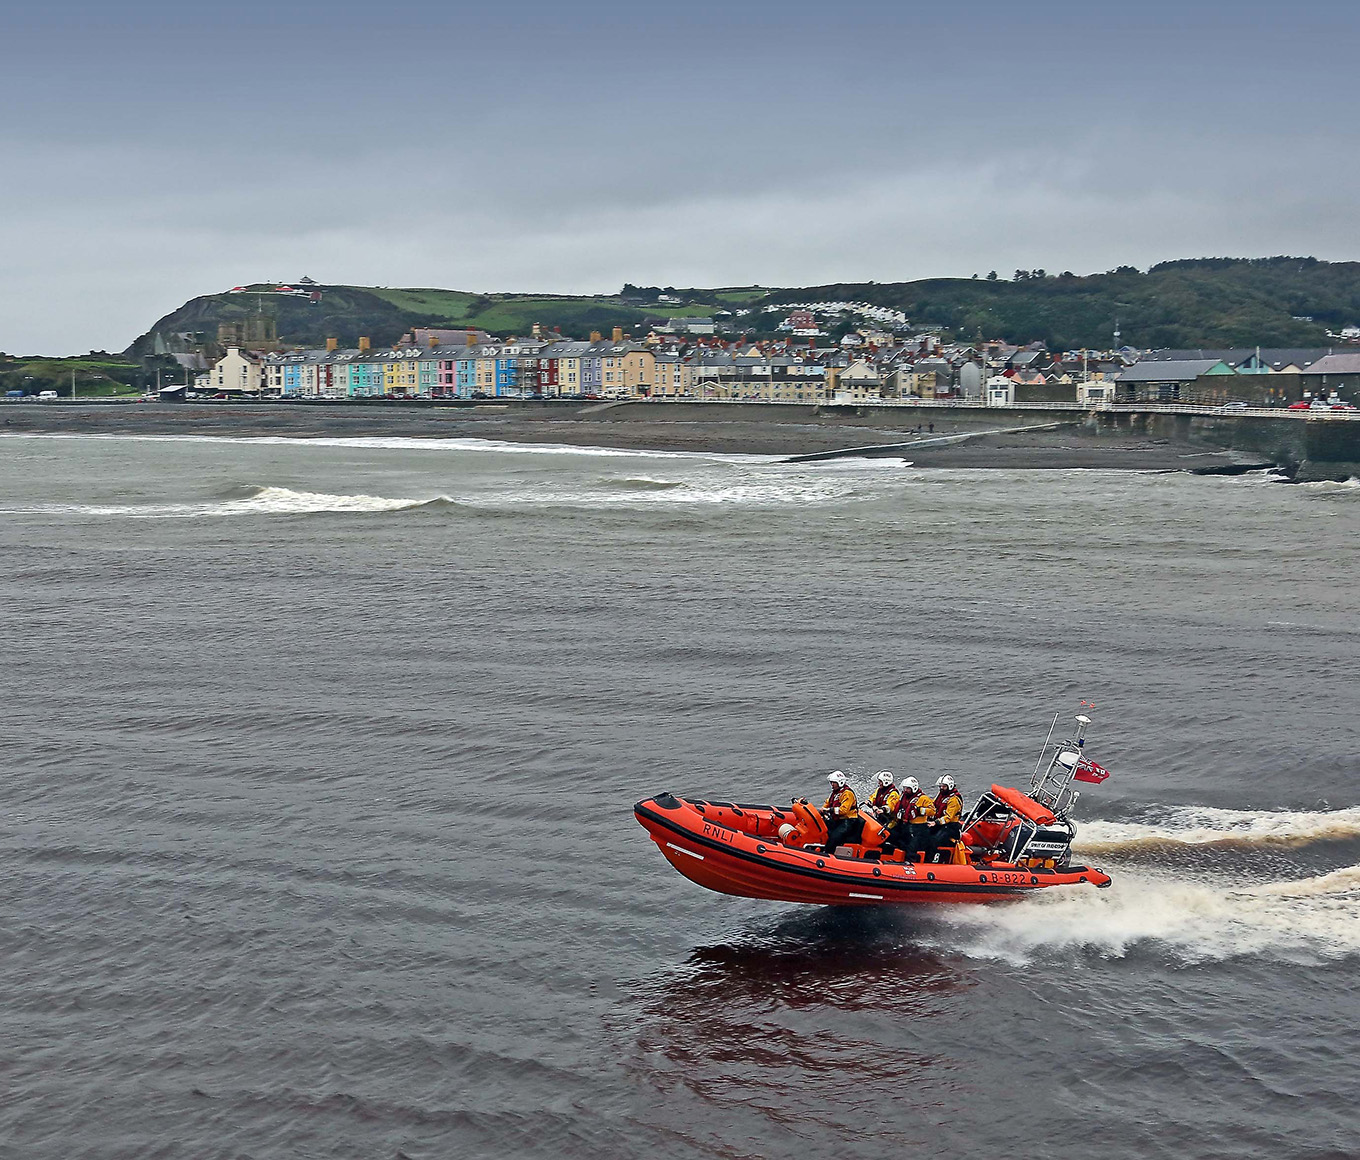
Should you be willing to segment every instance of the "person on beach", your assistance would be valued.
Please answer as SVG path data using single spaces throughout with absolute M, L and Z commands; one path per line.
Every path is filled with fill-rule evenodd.
M 935 820 L 931 824 L 931 842 L 929 860 L 939 862 L 943 851 L 950 850 L 959 841 L 962 830 L 962 811 L 963 801 L 952 776 L 945 774 L 936 781 L 938 791 L 933 803 Z
M 857 798 L 842 771 L 836 770 L 826 778 L 832 787 L 824 807 L 828 830 L 826 853 L 833 854 L 836 848 L 847 841 L 857 839 L 862 831 L 863 823 L 859 813 Z

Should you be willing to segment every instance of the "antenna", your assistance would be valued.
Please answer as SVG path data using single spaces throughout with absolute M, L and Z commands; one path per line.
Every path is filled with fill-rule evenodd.
M 1044 755 L 1047 751 L 1050 742 L 1060 714 L 1055 712 L 1054 718 L 1047 736 L 1041 748 L 1032 777 L 1032 785 L 1037 785 L 1040 768 Z

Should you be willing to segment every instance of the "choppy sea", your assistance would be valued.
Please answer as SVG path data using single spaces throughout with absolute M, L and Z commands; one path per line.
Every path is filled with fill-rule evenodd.
M 766 458 L 505 445 L 473 440 L 0 437 L 0 648 L 6 705 L 0 736 L 0 1152 L 18 1157 L 827 1158 L 910 1156 L 1339 1158 L 1360 1155 L 1360 995 L 1360 620 L 1356 615 L 1360 486 L 1121 472 L 928 471 L 886 460 L 791 467 Z M 1054 711 L 1071 712 L 1094 702 L 1090 752 L 1113 776 L 1084 795 L 1078 820 L 1081 855 L 1116 876 L 1112 889 L 1059 891 L 1001 906 L 844 912 L 723 897 L 676 876 L 630 815 L 634 800 L 662 791 L 755 801 L 818 793 L 828 769 L 956 777 L 969 797 L 992 781 L 1025 782 Z

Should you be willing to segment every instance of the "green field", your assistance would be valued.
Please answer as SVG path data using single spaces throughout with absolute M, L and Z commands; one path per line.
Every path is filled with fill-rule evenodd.
M 440 315 L 451 321 L 461 321 L 466 317 L 469 304 L 477 300 L 479 295 L 467 292 L 437 289 L 398 289 L 353 287 L 362 289 L 404 310 L 420 314 Z
M 707 303 L 638 305 L 612 295 L 574 296 L 542 294 L 496 294 L 478 295 L 468 292 L 418 288 L 398 288 L 346 287 L 351 290 L 366 292 L 414 315 L 421 315 L 426 325 L 473 326 L 497 335 L 527 335 L 536 322 L 548 330 L 559 326 L 568 336 L 583 337 L 592 329 L 608 334 L 614 326 L 635 327 L 647 318 L 708 316 L 724 305 L 729 294 L 733 303 L 746 300 L 759 291 L 723 291 Z
M 142 388 L 137 384 L 147 374 L 138 363 L 98 356 L 71 358 L 13 358 L 0 356 L 0 393 L 19 389 L 31 394 L 55 390 L 61 397 L 70 397 L 73 371 L 77 397 L 96 397 L 140 394 Z

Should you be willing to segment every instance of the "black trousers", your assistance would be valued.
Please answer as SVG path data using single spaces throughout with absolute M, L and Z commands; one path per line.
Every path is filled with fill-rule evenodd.
M 927 861 L 933 850 L 932 837 L 928 823 L 918 822 L 909 824 L 906 828 L 909 836 L 905 848 L 910 859 L 920 852 Z
M 826 847 L 828 853 L 833 853 L 839 845 L 858 841 L 862 835 L 864 821 L 860 818 L 831 820 L 828 825 L 828 835 Z
M 883 847 L 885 852 L 891 849 L 899 849 L 905 851 L 911 859 L 917 853 L 930 852 L 929 827 L 926 823 L 909 823 L 899 820 L 891 823 L 887 828 L 887 834 Z
M 932 860 L 937 860 L 943 848 L 952 848 L 953 844 L 958 841 L 961 835 L 962 827 L 961 822 L 945 822 L 934 828 L 931 837 L 930 856 Z

